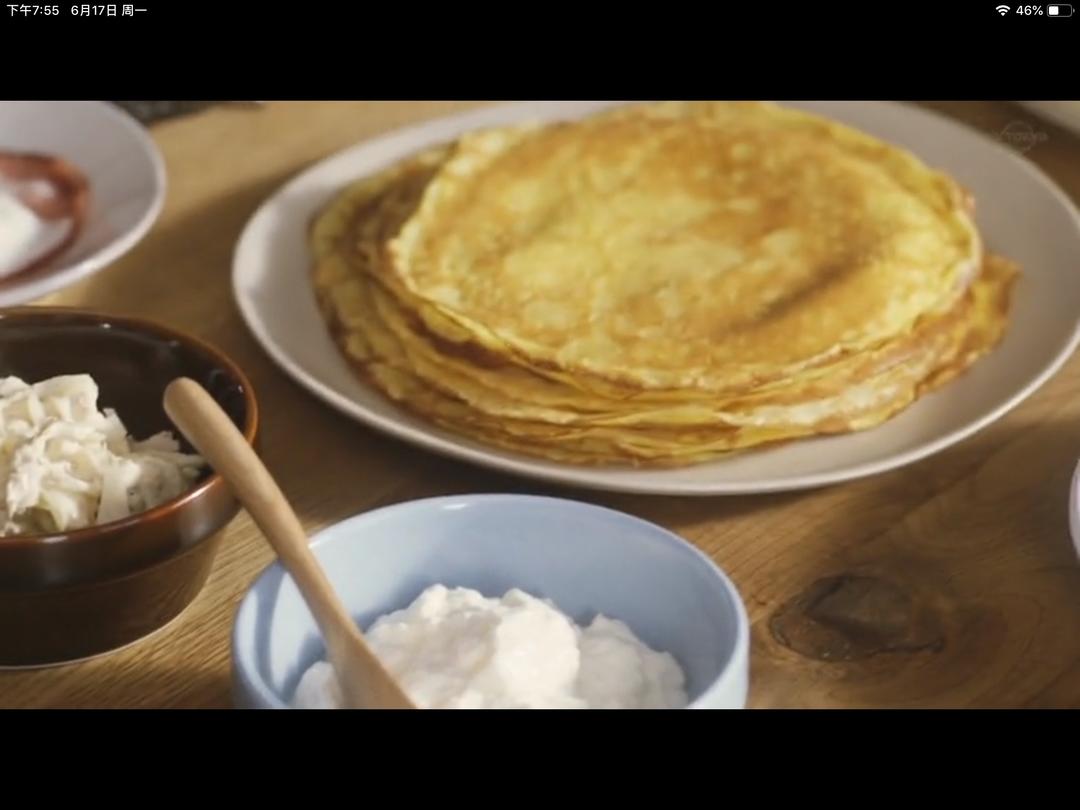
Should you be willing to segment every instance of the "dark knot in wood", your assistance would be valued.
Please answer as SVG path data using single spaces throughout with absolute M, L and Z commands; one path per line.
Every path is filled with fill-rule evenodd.
M 945 641 L 939 618 L 927 603 L 899 585 L 876 577 L 856 575 L 842 575 L 817 580 L 799 595 L 782 606 L 772 617 L 769 624 L 772 635 L 781 644 L 806 657 L 824 661 L 849 661 L 867 658 L 882 653 L 910 653 L 942 650 Z

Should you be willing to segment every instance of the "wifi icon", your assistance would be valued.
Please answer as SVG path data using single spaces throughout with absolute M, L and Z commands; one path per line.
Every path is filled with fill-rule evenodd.
M 1010 11 L 1010 7 L 1006 5 L 997 5 L 996 9 L 1000 15 L 1004 16 Z

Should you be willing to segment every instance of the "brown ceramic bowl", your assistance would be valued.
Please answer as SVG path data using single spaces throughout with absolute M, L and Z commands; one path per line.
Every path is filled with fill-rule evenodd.
M 193 488 L 176 498 L 130 518 L 63 534 L 0 537 L 0 666 L 29 666 L 76 660 L 123 646 L 157 629 L 175 617 L 195 598 L 207 579 L 222 530 L 240 508 L 222 478 L 208 470 Z M 259 414 L 251 385 L 239 368 L 217 350 L 198 339 L 148 321 L 72 309 L 27 307 L 0 311 L 0 376 L 16 375 L 31 383 L 61 374 L 90 373 L 100 386 L 99 408 L 114 407 L 130 433 L 140 439 L 165 429 L 179 435 L 164 413 L 161 400 L 167 383 L 179 376 L 192 377 L 207 389 L 254 445 Z

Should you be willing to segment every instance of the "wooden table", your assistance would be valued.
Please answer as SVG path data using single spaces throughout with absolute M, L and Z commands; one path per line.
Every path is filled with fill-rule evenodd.
M 562 490 L 473 468 L 382 437 L 324 406 L 280 373 L 248 334 L 232 302 L 229 278 L 232 247 L 254 209 L 290 176 L 335 150 L 403 124 L 465 108 L 465 103 L 275 103 L 261 108 L 218 108 L 154 125 L 153 134 L 166 159 L 170 186 L 164 214 L 147 238 L 115 266 L 45 301 L 148 316 L 207 337 L 248 370 L 262 403 L 265 458 L 311 531 L 363 510 L 398 501 L 455 492 L 521 491 L 563 494 L 611 506 L 657 522 L 692 540 L 731 574 L 746 600 L 752 624 L 752 707 L 1080 706 L 1080 567 L 1069 540 L 1066 511 L 1069 479 L 1080 455 L 1080 356 L 1009 417 L 951 450 L 893 473 L 810 492 L 734 498 L 645 497 Z M 26 707 L 229 707 L 229 634 L 236 603 L 272 555 L 245 514 L 230 524 L 210 582 L 191 608 L 164 631 L 123 651 L 80 665 L 35 671 L 0 673 L 0 705 Z M 1007 103 L 939 103 L 928 105 L 995 136 L 1016 120 L 1043 134 L 1027 154 L 1080 201 L 1080 139 Z

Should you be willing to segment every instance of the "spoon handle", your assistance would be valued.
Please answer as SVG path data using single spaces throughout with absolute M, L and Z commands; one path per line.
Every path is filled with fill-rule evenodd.
M 164 408 L 169 417 L 197 450 L 228 483 L 276 552 L 306 601 L 325 639 L 328 655 L 338 675 L 343 695 L 350 707 L 411 708 L 412 703 L 374 655 L 309 548 L 307 534 L 274 479 L 232 421 L 203 387 L 191 379 L 179 378 L 168 385 L 164 397 Z

